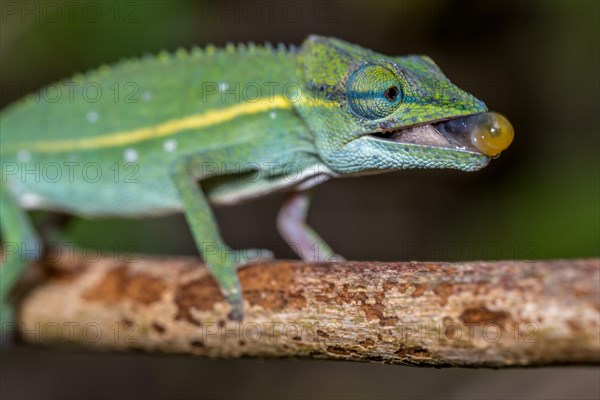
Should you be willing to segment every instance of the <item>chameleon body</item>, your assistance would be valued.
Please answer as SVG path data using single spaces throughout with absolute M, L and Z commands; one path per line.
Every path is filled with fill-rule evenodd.
M 277 221 L 280 232 L 303 259 L 322 260 L 334 253 L 305 223 L 308 204 L 307 189 L 330 178 L 383 172 L 409 168 L 451 168 L 469 171 L 480 169 L 512 141 L 512 128 L 502 117 L 488 112 L 485 104 L 452 84 L 431 59 L 425 56 L 389 57 L 334 38 L 310 36 L 300 48 L 242 45 L 180 51 L 121 62 L 59 83 L 64 93 L 52 102 L 35 93 L 5 109 L 0 116 L 0 151 L 2 163 L 1 225 L 5 248 L 0 276 L 3 322 L 9 321 L 11 311 L 6 300 L 9 291 L 26 266 L 40 256 L 41 242 L 25 211 L 31 209 L 55 211 L 91 218 L 113 216 L 137 218 L 183 211 L 200 252 L 230 305 L 232 318 L 242 319 L 243 304 L 236 267 L 271 255 L 267 250 L 232 250 L 223 243 L 210 206 L 229 204 L 283 190 L 288 193 Z

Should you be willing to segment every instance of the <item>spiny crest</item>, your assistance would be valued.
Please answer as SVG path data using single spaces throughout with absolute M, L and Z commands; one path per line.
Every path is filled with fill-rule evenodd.
M 165 50 L 161 50 L 155 57 L 162 62 L 168 62 L 175 59 L 196 58 L 200 58 L 204 56 L 210 56 L 221 53 L 228 54 L 257 54 L 266 53 L 283 55 L 294 54 L 298 52 L 299 48 L 293 44 L 287 45 L 283 43 L 278 43 L 275 47 L 270 41 L 260 45 L 250 41 L 248 42 L 242 42 L 238 43 L 228 42 L 221 48 L 209 44 L 202 48 L 198 46 L 194 46 L 189 50 L 183 48 L 179 48 L 173 52 Z M 144 55 L 143 60 L 154 58 L 152 56 Z
M 180 47 L 175 52 L 176 57 L 179 59 L 184 59 L 188 57 L 189 55 L 187 49 Z
M 220 48 L 212 44 L 208 44 L 203 48 L 196 45 L 188 49 L 180 47 L 173 51 L 162 50 L 155 54 L 149 53 L 145 53 L 139 57 L 130 57 L 122 59 L 113 64 L 103 64 L 96 68 L 83 72 L 76 72 L 72 76 L 61 81 L 62 82 L 92 80 L 96 77 L 104 77 L 114 69 L 122 66 L 133 67 L 143 66 L 145 63 L 158 61 L 162 63 L 170 63 L 179 60 L 191 59 L 196 60 L 200 60 L 206 57 L 212 57 L 219 54 L 272 54 L 280 56 L 284 56 L 297 53 L 300 49 L 294 45 L 286 45 L 282 43 L 278 43 L 275 47 L 270 41 L 263 44 L 256 44 L 251 41 L 246 43 L 239 43 L 235 44 L 230 41 Z

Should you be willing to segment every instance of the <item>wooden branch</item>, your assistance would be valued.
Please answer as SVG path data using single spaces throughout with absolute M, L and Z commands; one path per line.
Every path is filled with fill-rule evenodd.
M 178 353 L 223 357 L 257 356 L 264 357 L 304 357 L 368 361 L 424 366 L 502 367 L 600 363 L 600 259 L 446 263 L 420 262 L 391 263 L 371 262 L 350 262 L 319 264 L 284 261 L 245 267 L 239 273 L 244 293 L 246 313 L 242 324 L 227 319 L 228 308 L 212 279 L 199 261 L 192 258 L 156 258 L 146 257 L 127 263 L 116 263 L 109 258 L 94 262 L 64 261 L 43 265 L 43 281 L 31 290 L 20 304 L 20 336 L 27 342 L 49 344 L 69 342 L 93 348 Z

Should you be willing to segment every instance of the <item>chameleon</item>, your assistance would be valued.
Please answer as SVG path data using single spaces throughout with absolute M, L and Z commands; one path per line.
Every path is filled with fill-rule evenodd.
M 330 179 L 388 172 L 413 168 L 447 168 L 473 172 L 484 167 L 513 141 L 514 130 L 507 118 L 489 110 L 483 102 L 452 84 L 432 59 L 425 55 L 387 56 L 336 38 L 311 35 L 298 47 L 281 45 L 229 44 L 220 49 L 211 45 L 125 60 L 58 82 L 5 108 L 0 115 L 0 155 L 2 163 L 0 206 L 4 249 L 0 277 L 2 324 L 12 321 L 14 313 L 8 294 L 27 266 L 41 257 L 43 242 L 28 216 L 28 210 L 58 212 L 92 219 L 106 217 L 142 218 L 183 212 L 199 252 L 229 305 L 229 318 L 242 321 L 245 307 L 236 269 L 246 264 L 273 257 L 271 251 L 259 249 L 232 250 L 224 243 L 213 214 L 213 207 L 234 204 L 276 192 L 286 192 L 276 222 L 279 232 L 301 259 L 315 261 L 342 259 L 306 222 L 311 188 Z

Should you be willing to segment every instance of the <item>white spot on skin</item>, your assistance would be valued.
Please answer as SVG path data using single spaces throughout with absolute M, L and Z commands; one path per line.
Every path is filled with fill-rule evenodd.
M 124 157 L 125 161 L 130 162 L 134 162 L 138 160 L 139 156 L 138 152 L 136 150 L 132 149 L 126 149 L 124 152 Z
M 29 209 L 36 208 L 41 206 L 45 203 L 43 198 L 40 196 L 36 194 L 32 193 L 28 193 L 26 192 L 21 195 L 19 201 L 20 205 L 25 208 Z
M 275 119 L 277 115 L 275 111 L 272 111 L 270 114 L 270 118 L 273 119 Z
M 17 155 L 17 160 L 21 162 L 27 162 L 31 160 L 31 154 L 29 151 L 25 150 L 20 150 Z
M 152 98 L 152 93 L 149 91 L 144 91 L 141 95 L 142 102 L 143 101 L 147 102 L 150 101 Z
M 89 111 L 86 115 L 86 117 L 87 121 L 91 123 L 95 123 L 98 119 L 99 118 L 99 114 L 97 112 L 93 111 Z
M 176 150 L 177 148 L 177 144 L 176 140 L 172 139 L 168 139 L 170 140 L 166 140 L 163 144 L 163 147 L 164 151 L 168 152 L 172 152 Z
M 224 91 L 228 89 L 228 83 L 226 82 L 221 82 L 219 85 L 219 91 L 223 92 Z
M 238 294 L 239 292 L 240 291 L 236 288 L 231 288 L 227 289 L 222 289 L 223 294 L 225 297 L 229 297 L 229 296 Z

